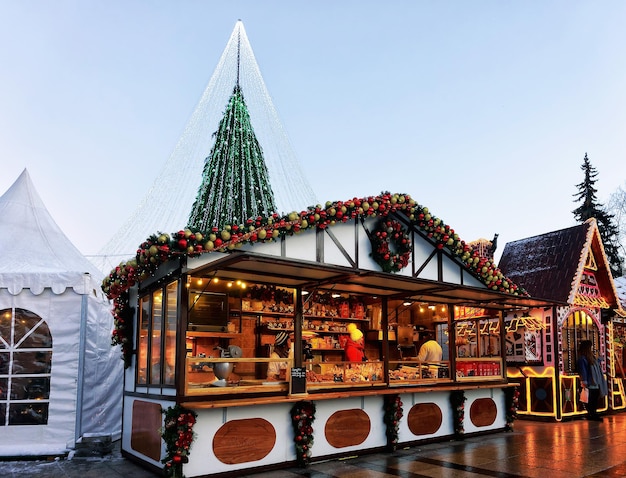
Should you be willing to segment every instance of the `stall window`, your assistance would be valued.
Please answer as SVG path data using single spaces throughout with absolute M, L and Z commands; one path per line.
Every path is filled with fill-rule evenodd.
M 501 355 L 500 324 L 500 320 L 497 318 L 490 318 L 488 319 L 480 320 L 478 325 L 480 346 L 479 348 L 481 357 L 492 357 Z
M 150 356 L 149 383 L 154 384 L 161 384 L 161 371 L 162 367 L 161 354 L 161 347 L 162 327 L 163 323 L 162 319 L 163 301 L 163 290 L 156 290 L 152 296 L 152 314 L 151 343 L 149 351 Z
M 468 320 L 466 321 L 460 321 L 456 322 L 456 343 L 457 357 L 463 358 L 478 357 L 477 325 L 475 320 Z
M 173 282 L 166 287 L 166 297 L 164 325 L 165 334 L 164 343 L 164 370 L 163 383 L 167 385 L 174 385 L 174 375 L 176 356 L 176 341 L 177 319 L 177 300 L 178 290 L 177 283 Z
M 176 344 L 176 330 L 178 286 L 177 282 L 173 282 L 161 288 L 153 291 L 140 299 L 140 320 L 138 354 L 138 368 L 137 383 L 141 385 L 174 385 L 174 371 Z
M 52 338 L 47 324 L 42 318 L 27 310 L 17 308 L 0 310 L 0 426 L 23 425 L 46 425 L 48 421 L 48 413 L 50 390 L 50 377 L 52 361 Z
M 624 353 L 624 347 L 626 347 L 626 325 L 620 323 L 616 323 L 614 329 L 614 339 L 615 361 L 616 368 L 615 370 L 616 376 L 622 378 L 626 378 L 625 370 L 626 368 L 626 353 Z
M 541 318 L 530 316 L 527 312 L 519 316 L 515 314 L 505 320 L 506 340 L 505 344 L 506 348 L 507 361 L 531 364 L 539 364 L 543 362 L 543 332 L 546 326 Z
M 140 323 L 138 339 L 137 366 L 137 383 L 141 385 L 146 385 L 148 381 L 148 334 L 150 329 L 151 315 L 151 309 L 150 305 L 151 299 L 151 295 L 140 298 Z
M 591 340 L 593 348 L 597 354 L 600 349 L 600 334 L 598 329 L 591 316 L 585 310 L 577 310 L 568 316 L 567 320 L 564 322 L 562 330 L 563 352 L 563 365 L 565 373 L 577 373 L 577 352 L 578 346 L 582 340 Z

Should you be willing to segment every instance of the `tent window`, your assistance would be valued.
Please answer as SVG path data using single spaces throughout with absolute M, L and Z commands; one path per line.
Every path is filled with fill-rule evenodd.
M 52 359 L 52 338 L 47 323 L 40 317 L 28 310 L 18 308 L 0 310 L 0 426 L 23 425 L 47 425 L 50 390 L 50 379 Z

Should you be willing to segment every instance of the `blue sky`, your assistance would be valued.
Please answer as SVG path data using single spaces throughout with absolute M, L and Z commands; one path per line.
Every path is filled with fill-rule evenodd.
M 384 190 L 408 193 L 452 227 L 467 241 L 500 233 L 500 253 L 504 243 L 573 225 L 573 195 L 583 178 L 580 166 L 586 152 L 599 173 L 598 196 L 603 203 L 626 179 L 626 28 L 626 2 L 620 1 L 262 1 L 86 1 L 0 0 L 0 194 L 4 193 L 25 167 L 56 222 L 84 254 L 95 254 L 112 237 L 146 193 L 180 137 L 215 68 L 238 18 L 242 20 L 268 89 L 299 160 L 320 202 L 376 194 Z

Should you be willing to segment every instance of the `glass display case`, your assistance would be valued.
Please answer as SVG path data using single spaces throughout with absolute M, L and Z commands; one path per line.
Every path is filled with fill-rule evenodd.
M 304 365 L 306 372 L 307 390 L 314 390 L 326 387 L 364 386 L 379 385 L 385 385 L 384 370 L 382 361 L 371 361 L 358 363 L 341 361 L 342 362 L 327 362 L 305 361 Z
M 447 361 L 425 363 L 418 361 L 404 361 L 389 361 L 389 382 L 390 386 L 407 385 L 413 385 L 427 382 L 430 383 L 451 382 L 450 369 L 450 363 Z

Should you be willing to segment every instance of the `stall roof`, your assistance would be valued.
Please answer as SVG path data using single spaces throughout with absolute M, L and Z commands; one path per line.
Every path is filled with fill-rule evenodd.
M 619 315 L 623 315 L 618 294 L 595 218 L 591 218 L 582 224 L 506 244 L 499 266 L 504 274 L 531 294 L 540 295 L 547 298 L 572 304 L 579 291 L 584 270 L 588 262 L 594 263 L 596 270 L 595 277 L 603 297 Z
M 235 251 L 192 272 L 196 274 L 210 275 L 214 273 L 221 278 L 260 283 L 278 282 L 287 287 L 325 290 L 400 299 L 507 310 L 532 307 L 546 307 L 565 304 L 554 301 L 502 293 L 484 288 L 471 287 L 457 284 L 420 279 L 386 273 L 310 262 L 283 258 L 244 251 Z

